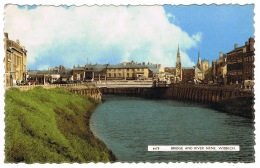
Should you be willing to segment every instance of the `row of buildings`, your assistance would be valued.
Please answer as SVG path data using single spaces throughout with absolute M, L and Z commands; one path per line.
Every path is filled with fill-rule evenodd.
M 27 50 L 20 44 L 19 40 L 13 41 L 8 38 L 8 33 L 5 33 L 4 45 L 5 53 L 4 63 L 5 67 L 5 83 L 7 86 L 11 86 L 17 83 L 18 84 L 22 81 L 39 84 L 54 83 L 70 81 L 89 81 L 112 80 L 139 80 L 154 79 L 163 80 L 167 79 L 174 83 L 210 83 L 233 84 L 244 84 L 249 83 L 253 84 L 254 76 L 254 38 L 250 38 L 245 43 L 245 45 L 238 47 L 237 43 L 230 52 L 224 53 L 220 52 L 219 59 L 212 61 L 212 66 L 210 66 L 210 62 L 204 59 L 202 60 L 200 56 L 200 52 L 198 52 L 198 57 L 197 64 L 192 67 L 183 67 L 181 61 L 181 56 L 179 46 L 178 47 L 176 64 L 175 67 L 169 67 L 163 68 L 160 64 L 144 63 L 146 62 L 138 63 L 133 61 L 129 62 L 124 62 L 116 65 L 104 64 L 89 64 L 82 66 L 75 66 L 71 69 L 68 69 L 63 66 L 47 69 L 49 70 L 41 70 L 27 71 L 26 65 L 27 57 Z
M 27 64 L 27 51 L 24 46 L 20 44 L 19 40 L 14 41 L 8 38 L 8 33 L 4 33 L 4 48 L 5 52 L 4 63 L 5 71 L 4 78 L 6 86 L 11 86 L 22 83 L 41 84 L 60 82 L 73 81 L 82 81 L 105 80 L 132 80 L 152 78 L 158 78 L 162 76 L 164 69 L 160 64 L 145 63 L 129 62 L 125 62 L 117 65 L 103 64 L 88 64 L 84 66 L 75 66 L 71 69 L 66 68 L 63 66 L 52 68 L 47 69 L 49 70 L 31 70 L 27 71 L 26 62 Z
M 254 60 L 255 55 L 254 52 L 255 50 L 254 45 L 255 41 L 254 38 L 250 38 L 246 41 L 244 45 L 239 47 L 237 44 L 234 44 L 234 48 L 230 51 L 225 54 L 224 54 L 220 51 L 219 59 L 215 61 L 212 62 L 212 74 L 209 78 L 211 77 L 213 80 L 226 84 L 246 84 L 251 82 L 252 83 L 254 79 Z
M 72 81 L 76 82 L 81 81 L 88 81 L 86 82 L 95 81 L 118 80 L 138 80 L 157 79 L 163 77 L 164 73 L 164 68 L 160 64 L 144 63 L 138 63 L 133 61 L 131 62 L 124 62 L 120 64 L 115 65 L 105 64 L 88 64 L 84 66 L 74 66 L 73 69 L 66 69 L 62 66 L 61 66 L 43 71 L 27 71 L 28 80 L 32 83 L 44 84 L 49 83 L 64 83 Z
M 254 38 L 250 37 L 245 43 L 244 45 L 239 47 L 238 44 L 235 44 L 233 49 L 225 54 L 220 51 L 219 59 L 212 61 L 212 66 L 210 66 L 210 62 L 207 60 L 201 60 L 199 51 L 198 56 L 197 64 L 192 67 L 182 67 L 179 48 L 178 46 L 176 66 L 172 68 L 169 67 L 165 68 L 165 72 L 171 73 L 174 77 L 173 81 L 179 83 L 179 82 L 184 83 L 216 83 L 226 85 L 238 84 L 243 85 L 254 85 L 254 59 L 255 55 L 254 43 L 255 42 Z

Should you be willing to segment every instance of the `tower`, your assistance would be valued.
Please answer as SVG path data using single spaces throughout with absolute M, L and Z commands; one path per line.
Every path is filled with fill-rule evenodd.
M 197 66 L 200 70 L 201 67 L 201 63 L 200 54 L 200 49 L 198 52 L 198 57 Z
M 176 81 L 182 81 L 182 72 L 181 59 L 180 55 L 179 44 L 178 45 L 177 57 L 176 64 Z

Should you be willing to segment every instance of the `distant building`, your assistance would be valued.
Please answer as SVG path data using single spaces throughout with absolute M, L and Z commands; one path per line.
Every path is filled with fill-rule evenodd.
M 76 67 L 74 65 L 73 72 L 73 80 L 91 81 L 108 80 L 135 80 L 142 79 L 155 78 L 159 78 L 164 75 L 163 74 L 164 70 L 160 64 L 154 64 L 150 63 L 146 64 L 144 62 L 142 63 L 137 63 L 133 61 L 129 62 L 125 62 L 118 64 L 114 65 L 104 64 L 88 64 L 84 66 L 80 66 Z
M 27 74 L 27 81 L 31 84 L 46 84 L 57 83 L 55 82 L 61 83 L 61 81 L 69 81 L 73 80 L 72 75 L 72 70 L 70 69 L 65 69 L 65 68 L 61 70 L 59 69 L 55 69 L 49 68 L 49 70 L 29 70 Z
M 4 39 L 4 45 L 5 55 L 4 59 L 5 75 L 4 79 L 5 81 L 5 85 L 7 86 L 11 86 L 17 84 L 15 83 L 19 84 L 21 81 L 25 81 L 26 79 L 26 74 L 27 54 L 27 49 L 26 51 L 25 47 L 21 46 L 19 40 L 16 41 L 16 42 L 9 39 L 8 37 L 8 33 L 4 33 L 5 38 Z
M 75 67 L 74 65 L 72 72 L 73 72 L 73 80 L 79 80 L 83 81 L 85 78 L 85 66 L 79 66 Z
M 205 60 L 201 60 L 200 55 L 200 50 L 198 53 L 198 57 L 197 66 L 196 64 L 194 68 L 195 72 L 195 79 L 200 80 L 204 80 L 209 68 L 210 68 L 209 65 L 209 61 L 204 59 Z
M 212 70 L 211 68 L 212 74 L 211 72 L 212 76 L 210 77 L 212 77 L 212 81 L 214 81 L 214 83 L 226 84 L 227 83 L 226 79 L 227 69 L 227 55 L 222 53 L 223 52 L 220 52 L 219 57 L 220 58 L 212 62 Z
M 89 81 L 100 80 L 106 80 L 106 73 L 108 64 L 88 64 L 84 66 L 73 67 L 73 80 Z
M 255 41 L 254 38 L 250 37 L 247 42 L 244 43 L 246 44 L 240 47 L 239 48 L 237 44 L 234 45 L 234 49 L 226 54 L 227 56 L 227 76 L 226 74 L 228 84 L 242 84 L 247 85 L 248 82 L 251 83 L 254 81 L 254 59 L 255 55 L 254 53 L 255 49 L 254 46 Z
M 182 83 L 188 84 L 186 83 L 192 83 L 194 80 L 195 75 L 195 71 L 194 67 L 189 67 L 185 68 L 185 66 L 182 70 Z
M 164 68 L 159 64 L 155 64 L 149 63 L 145 64 L 145 62 L 141 63 L 137 63 L 132 61 L 130 62 L 124 62 L 120 64 L 114 65 L 108 65 L 107 68 L 107 80 L 136 80 L 140 79 L 157 78 L 161 78 L 164 74 Z
M 167 72 L 171 74 L 170 76 L 168 73 L 168 75 L 173 83 L 189 83 L 193 82 L 195 75 L 195 71 L 194 67 L 182 67 L 180 51 L 179 45 L 178 44 L 177 56 L 176 63 L 175 67 L 171 68 L 172 67 L 167 67 L 165 68 L 165 72 Z
M 89 81 L 93 80 L 98 81 L 102 80 L 106 80 L 106 73 L 108 65 L 109 64 L 95 64 L 93 65 L 89 64 L 85 66 L 85 79 L 83 79 Z

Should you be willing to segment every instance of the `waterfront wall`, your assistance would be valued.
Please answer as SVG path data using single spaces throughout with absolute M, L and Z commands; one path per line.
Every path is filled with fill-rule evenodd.
M 200 85 L 188 85 L 174 84 L 167 87 L 161 87 L 139 88 L 100 88 L 101 93 L 104 94 L 122 95 L 129 96 L 135 96 L 147 98 L 158 99 L 172 99 L 180 101 L 194 102 L 204 104 L 218 110 L 239 115 L 246 117 L 252 118 L 254 117 L 253 106 L 253 100 L 254 94 L 252 90 L 247 90 L 236 87 L 228 86 L 222 86 Z M 242 108 L 245 106 L 248 108 L 246 109 Z M 249 101 L 244 101 L 246 99 Z
M 97 88 L 71 88 L 73 89 L 68 89 L 69 91 L 76 94 L 88 96 L 94 98 L 96 100 L 100 100 L 102 99 L 102 95 L 99 89 Z
M 171 85 L 167 91 L 165 96 L 171 98 L 186 101 L 186 100 L 205 104 L 209 104 L 221 101 L 221 100 L 225 100 L 234 98 L 239 97 L 244 97 L 253 96 L 253 92 L 252 90 L 248 90 L 242 89 L 238 87 L 232 86 L 221 86 L 201 85 Z
M 221 100 L 234 98 L 237 97 L 244 97 L 253 96 L 253 92 L 250 90 L 243 90 L 237 87 L 220 86 L 198 85 L 180 85 L 173 84 L 175 85 L 171 85 L 168 87 L 158 87 L 140 88 L 142 87 L 136 88 L 122 88 L 124 87 L 117 88 L 99 88 L 103 95 L 104 94 L 127 95 L 125 96 L 138 96 L 152 98 L 156 98 L 163 99 L 161 98 L 169 99 L 173 99 L 185 101 L 190 101 L 202 103 L 207 104 L 209 104 L 217 102 Z
M 158 88 L 154 87 L 144 88 L 141 87 L 137 88 L 138 87 L 134 88 L 135 87 L 127 88 L 120 87 L 118 88 L 100 88 L 100 92 L 103 94 L 121 95 L 128 96 L 135 96 L 147 98 L 158 99 L 162 99 L 167 97 L 164 96 L 168 94 L 167 93 L 168 89 L 164 88 Z

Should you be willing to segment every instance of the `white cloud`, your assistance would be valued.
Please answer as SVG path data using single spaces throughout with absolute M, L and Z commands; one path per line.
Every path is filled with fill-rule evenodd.
M 174 23 L 176 19 L 176 17 L 170 13 L 166 13 L 166 17 L 169 18 L 167 19 Z
M 193 35 L 192 34 L 192 39 L 197 42 L 200 42 L 202 39 L 202 34 L 203 33 L 199 32 L 197 33 Z
M 185 51 L 196 46 L 201 39 L 202 35 L 201 33 L 190 35 L 177 26 L 169 22 L 167 18 L 175 16 L 166 14 L 162 6 L 132 6 L 128 7 L 124 6 L 117 7 L 111 6 L 103 7 L 95 6 L 89 7 L 85 6 L 64 8 L 65 7 L 44 6 L 40 6 L 35 9 L 28 10 L 27 8 L 20 9 L 14 5 L 9 5 L 6 7 L 5 20 L 5 27 L 4 31 L 9 33 L 9 38 L 14 40 L 19 39 L 21 44 L 27 48 L 28 52 L 28 62 L 29 66 L 39 68 L 39 67 L 64 65 L 71 68 L 74 64 L 83 65 L 87 63 L 87 57 L 90 63 L 119 63 L 123 61 L 129 61 L 161 63 L 164 66 L 175 66 L 177 47 L 180 43 L 181 50 L 182 62 L 183 66 L 191 66 L 194 64 Z

